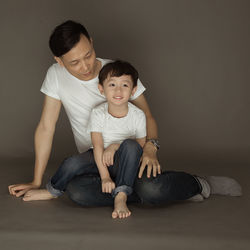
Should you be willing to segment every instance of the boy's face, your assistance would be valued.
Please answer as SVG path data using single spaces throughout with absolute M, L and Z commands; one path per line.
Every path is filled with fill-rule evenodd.
M 119 77 L 112 77 L 108 76 L 105 80 L 102 87 L 99 83 L 98 87 L 102 95 L 103 93 L 107 99 L 108 102 L 116 105 L 120 105 L 128 102 L 129 98 L 134 94 L 137 88 L 135 86 L 133 89 L 133 83 L 132 79 L 130 75 L 123 75 Z
M 94 50 L 92 40 L 91 42 L 83 35 L 81 35 L 81 37 L 78 43 L 68 52 L 62 56 L 60 57 L 55 57 L 56 60 L 59 64 L 67 69 L 67 71 L 77 78 L 85 81 L 93 79 L 96 75 L 97 74 L 96 70 L 97 68 L 96 55 Z

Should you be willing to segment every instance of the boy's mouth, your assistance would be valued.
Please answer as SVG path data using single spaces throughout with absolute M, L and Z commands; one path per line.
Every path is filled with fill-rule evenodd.
M 119 100 L 123 98 L 124 97 L 118 96 L 116 96 L 113 98 Z

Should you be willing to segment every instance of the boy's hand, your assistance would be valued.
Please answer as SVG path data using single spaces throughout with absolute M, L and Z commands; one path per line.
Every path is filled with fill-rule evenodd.
M 114 155 L 115 153 L 118 149 L 120 145 L 121 144 L 113 144 L 109 145 L 104 151 L 103 154 L 103 162 L 104 166 L 109 167 L 107 166 L 112 166 L 114 163 Z
M 33 183 L 27 183 L 23 184 L 16 184 L 8 186 L 9 192 L 10 194 L 15 196 L 18 197 L 22 196 L 23 195 L 27 192 L 32 189 L 36 189 L 40 187 L 40 185 L 37 185 Z
M 141 164 L 139 172 L 138 177 L 141 178 L 146 166 L 147 166 L 147 177 L 150 178 L 152 171 L 153 173 L 153 177 L 155 177 L 158 175 L 156 174 L 161 174 L 161 167 L 158 161 L 156 151 L 157 153 L 157 149 L 150 143 L 146 143 L 143 149 L 143 154 L 141 158 Z
M 115 188 L 115 184 L 112 180 L 111 178 L 104 178 L 106 179 L 102 179 L 102 192 L 107 193 L 111 193 L 114 188 Z

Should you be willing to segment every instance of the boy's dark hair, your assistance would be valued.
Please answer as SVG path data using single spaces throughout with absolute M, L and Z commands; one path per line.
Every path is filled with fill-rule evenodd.
M 49 46 L 54 56 L 59 57 L 65 54 L 69 51 L 79 42 L 80 38 L 81 34 L 82 35 L 86 36 L 89 41 L 91 41 L 89 34 L 85 27 L 81 24 L 71 20 L 69 20 L 57 26 L 52 33 L 49 40 Z
M 133 84 L 133 88 L 137 86 L 138 74 L 137 70 L 129 63 L 124 61 L 118 60 L 115 61 L 107 64 L 101 69 L 101 70 L 99 74 L 99 83 L 102 85 L 109 75 L 109 77 L 119 77 L 123 75 L 130 75 L 132 79 Z

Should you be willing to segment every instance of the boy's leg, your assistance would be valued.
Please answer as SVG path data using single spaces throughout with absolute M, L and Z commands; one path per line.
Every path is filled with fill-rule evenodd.
M 134 140 L 128 139 L 123 141 L 119 148 L 115 154 L 114 161 L 114 165 L 109 167 L 109 171 L 111 176 L 115 181 L 116 187 L 113 191 L 112 194 L 114 198 L 114 210 L 112 214 L 112 218 L 125 218 L 131 215 L 131 213 L 128 208 L 126 202 L 127 204 L 127 197 L 131 195 L 133 191 L 133 187 L 135 178 L 137 177 L 140 159 L 142 154 L 142 147 Z
M 126 139 L 128 140 L 123 141 L 118 150 L 116 151 L 114 159 L 114 165 L 108 168 L 110 173 L 111 178 L 115 180 L 116 188 L 113 190 L 112 195 L 114 196 L 119 192 L 123 192 L 127 194 L 128 197 L 133 191 L 134 182 L 138 174 L 138 171 L 140 159 L 143 151 L 141 146 L 134 140 L 130 139 Z
M 46 200 L 50 199 L 55 198 L 63 194 L 69 181 L 73 178 L 78 175 L 85 174 L 98 174 L 98 170 L 94 160 L 93 154 L 93 150 L 89 150 L 89 151 L 82 153 L 78 155 L 72 156 L 64 160 L 54 175 L 46 186 L 47 189 L 42 189 L 32 190 L 26 193 L 24 197 L 24 201 L 39 200 Z

